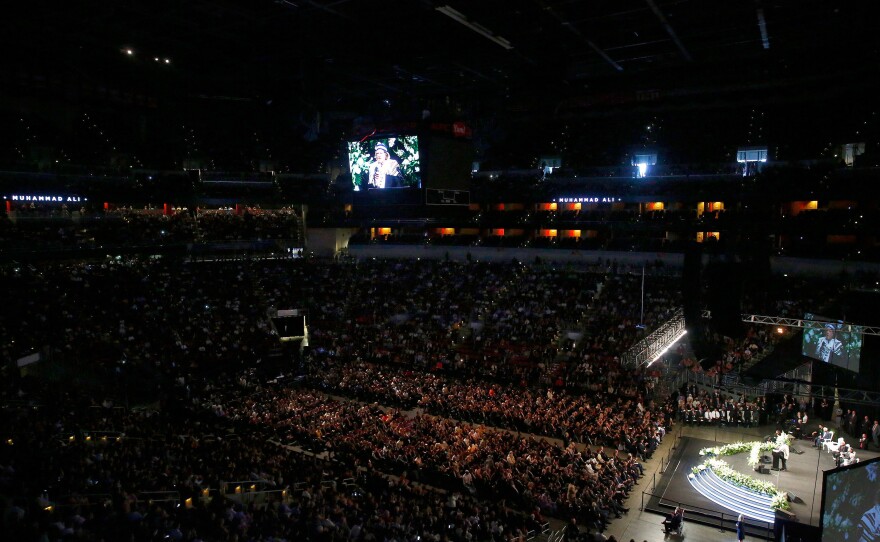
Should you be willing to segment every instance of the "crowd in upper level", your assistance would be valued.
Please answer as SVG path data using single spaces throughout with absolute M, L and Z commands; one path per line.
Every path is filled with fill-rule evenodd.
M 71 210 L 66 207 L 30 205 L 18 208 L 0 219 L 0 246 L 7 250 L 33 250 L 144 247 L 223 241 L 257 241 L 279 239 L 299 239 L 301 214 L 292 208 L 270 209 L 251 207 L 236 210 L 232 207 L 213 209 L 199 209 L 177 208 L 167 210 L 152 208 L 135 209 L 123 207 L 98 211 L 84 207 L 78 210 Z

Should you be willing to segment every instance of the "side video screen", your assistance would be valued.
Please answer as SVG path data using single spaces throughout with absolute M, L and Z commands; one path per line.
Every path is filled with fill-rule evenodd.
M 880 540 L 880 460 L 875 458 L 849 466 L 823 472 L 822 530 L 822 542 L 869 542 Z
M 821 328 L 806 329 L 803 334 L 802 355 L 849 370 L 859 372 L 861 350 L 863 338 L 862 328 L 838 322 L 825 322 Z M 805 320 L 822 320 L 822 318 L 807 313 Z

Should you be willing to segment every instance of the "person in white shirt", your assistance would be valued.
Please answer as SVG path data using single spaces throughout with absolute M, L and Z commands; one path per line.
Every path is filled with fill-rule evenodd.
M 787 470 L 787 460 L 789 457 L 789 447 L 787 443 L 787 439 L 781 438 L 783 439 L 778 440 L 775 448 L 772 453 L 773 459 L 773 469 L 785 471 Z M 781 469 L 779 469 L 779 463 L 780 459 L 782 463 Z

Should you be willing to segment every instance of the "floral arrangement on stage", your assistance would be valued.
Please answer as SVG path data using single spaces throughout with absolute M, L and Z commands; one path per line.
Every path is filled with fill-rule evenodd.
M 737 442 L 716 447 L 704 448 L 699 451 L 699 455 L 713 457 L 732 455 L 738 454 L 746 451 L 750 451 L 749 466 L 755 466 L 759 461 L 761 451 L 772 451 L 775 447 L 775 442 L 766 442 L 752 441 L 750 442 Z M 784 435 L 790 445 L 792 438 L 790 435 Z M 755 460 L 752 462 L 753 456 Z
M 791 508 L 784 492 L 778 490 L 773 483 L 761 480 L 757 480 L 747 475 L 741 473 L 728 466 L 727 463 L 719 459 L 710 459 L 699 465 L 693 467 L 691 476 L 698 474 L 707 468 L 712 470 L 718 477 L 732 484 L 772 497 L 771 505 L 773 509 L 780 510 L 787 510 Z
M 775 446 L 775 442 L 738 442 L 722 446 L 701 449 L 699 454 L 709 458 L 701 464 L 692 468 L 691 478 L 709 467 L 718 477 L 732 484 L 772 497 L 771 505 L 774 510 L 789 510 L 790 506 L 785 493 L 778 490 L 774 484 L 761 480 L 757 480 L 733 469 L 725 462 L 715 457 L 733 455 L 747 451 L 749 452 L 748 464 L 753 467 L 759 463 L 761 451 L 772 451 Z
M 752 446 L 753 442 L 735 442 L 735 443 L 719 446 L 707 448 L 704 448 L 699 451 L 699 455 L 704 456 L 717 456 L 734 455 L 749 450 Z

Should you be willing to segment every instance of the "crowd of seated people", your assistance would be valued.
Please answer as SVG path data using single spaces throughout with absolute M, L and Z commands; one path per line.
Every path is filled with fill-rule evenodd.
M 310 316 L 310 345 L 317 355 L 331 355 L 346 360 L 361 358 L 375 361 L 429 367 L 439 366 L 462 372 L 499 372 L 508 374 L 516 368 L 508 362 L 514 353 L 535 363 L 553 354 L 558 333 L 565 322 L 575 322 L 590 296 L 589 292 L 580 288 L 579 276 L 564 279 L 562 270 L 534 270 L 521 266 L 481 263 L 391 262 L 369 261 L 349 266 L 279 269 L 289 280 L 267 291 L 271 305 L 280 306 L 283 299 L 304 299 L 312 309 Z M 547 295 L 555 280 L 559 287 L 558 295 Z M 393 276 L 398 277 L 399 282 L 388 279 Z
M 65 393 L 42 395 L 47 407 L 24 407 L 22 415 L 3 417 L 2 482 L 10 494 L 28 497 L 13 506 L 11 530 L 27 540 L 35 533 L 84 533 L 83 538 L 148 538 L 158 531 L 178 539 L 243 539 L 254 533 L 292 540 L 319 527 L 327 540 L 345 539 L 347 529 L 402 529 L 437 538 L 466 539 L 465 532 L 481 532 L 479 539 L 513 540 L 534 527 L 530 514 L 578 517 L 585 525 L 601 529 L 611 517 L 625 512 L 624 499 L 673 419 L 662 398 L 653 398 L 647 375 L 623 371 L 612 356 L 643 331 L 634 329 L 633 278 L 620 275 L 515 265 L 435 262 L 239 262 L 189 263 L 168 258 L 113 259 L 5 267 L 0 272 L 9 292 L 0 328 L 4 358 L 14 359 L 37 350 L 52 353 L 46 368 L 66 366 L 78 373 Z M 276 340 L 266 315 L 270 309 L 289 307 L 293 300 L 310 308 L 316 341 L 326 353 L 314 352 L 314 370 L 327 369 L 327 376 L 310 384 L 314 390 L 260 389 L 221 380 L 218 375 L 265 363 Z M 365 502 L 386 502 L 382 492 L 409 491 L 390 481 L 356 501 L 319 484 L 330 467 L 292 456 L 282 443 L 327 453 L 346 471 L 334 478 L 394 474 L 403 479 L 419 479 L 464 495 L 449 526 L 438 532 L 452 512 L 429 512 L 442 497 L 421 486 L 398 501 L 408 503 L 393 520 L 359 508 Z M 588 334 L 583 342 L 610 351 L 590 360 L 591 372 L 583 378 L 590 401 L 565 387 L 539 388 L 529 374 L 504 371 L 504 356 L 489 359 L 490 352 L 535 350 L 535 361 L 550 361 L 557 355 L 563 328 L 580 320 Z M 74 391 L 87 377 L 118 387 L 118 403 L 146 382 L 121 383 L 117 376 L 134 368 L 150 369 L 166 398 L 157 414 L 83 403 Z M 202 491 L 238 480 L 260 480 L 263 488 L 284 488 L 301 474 L 310 483 L 309 498 L 275 499 L 267 507 L 231 506 L 229 499 L 203 499 Z M 377 376 L 393 375 L 369 389 L 369 399 L 385 405 L 419 407 L 419 415 L 326 397 L 326 390 L 358 398 L 358 387 Z M 646 306 L 652 322 L 661 319 L 671 299 L 662 291 Z M 516 516 L 491 503 L 515 494 Z M 587 307 L 598 302 L 602 316 L 590 327 L 584 316 Z M 562 444 L 509 432 L 506 428 L 562 438 Z M 152 492 L 176 492 L 175 503 L 147 497 Z M 482 409 L 470 395 L 481 388 L 487 394 Z M 583 286 L 593 281 L 603 284 L 601 296 Z
M 223 265 L 191 264 L 165 259 L 114 259 L 93 262 L 63 262 L 39 265 L 13 265 L 0 268 L 0 275 L 10 294 L 6 300 L 7 309 L 0 318 L 0 334 L 3 338 L 2 352 L 8 360 L 44 350 L 57 360 L 65 362 L 87 372 L 126 372 L 136 368 L 182 371 L 200 367 L 207 370 L 229 366 L 252 366 L 260 361 L 277 341 L 272 335 L 265 311 L 252 285 L 251 272 L 254 264 L 241 262 Z
M 645 330 L 636 330 L 631 292 L 624 303 L 612 279 L 590 316 L 583 316 L 594 295 L 582 285 L 603 282 L 604 276 L 483 263 L 453 264 L 442 262 L 365 262 L 355 265 L 333 265 L 304 262 L 202 264 L 163 259 L 111 259 L 89 262 L 7 266 L 0 271 L 11 294 L 6 301 L 5 317 L 0 321 L 4 351 L 12 360 L 47 347 L 58 355 L 113 367 L 117 363 L 152 365 L 168 359 L 185 368 L 230 362 L 245 366 L 265 359 L 275 339 L 265 312 L 270 308 L 310 307 L 310 331 L 316 356 L 331 355 L 346 360 L 362 359 L 426 368 L 438 366 L 468 374 L 485 374 L 517 382 L 553 365 L 568 326 L 593 328 L 603 335 L 582 340 L 593 350 L 607 348 L 617 353 L 601 357 L 610 361 Z M 652 321 L 662 319 L 665 309 L 652 317 Z M 630 290 L 632 278 L 619 285 Z
M 521 389 L 489 382 L 457 381 L 437 375 L 359 363 L 355 364 L 325 364 L 314 366 L 311 381 L 316 388 L 335 394 L 345 395 L 366 402 L 374 402 L 406 409 L 416 407 L 429 414 L 562 439 L 566 442 L 584 442 L 625 448 L 628 452 L 645 457 L 659 426 L 668 427 L 672 421 L 662 410 L 652 415 L 646 386 L 630 384 L 642 380 L 638 370 L 596 378 L 598 388 L 587 396 L 567 393 L 563 391 Z
M 607 451 L 601 446 L 580 450 L 573 442 L 566 446 L 481 425 L 473 425 L 446 418 L 417 414 L 413 416 L 376 406 L 316 397 L 312 391 L 284 390 L 278 394 L 251 395 L 241 400 L 228 400 L 225 415 L 249 420 L 252 427 L 271 430 L 268 436 L 319 451 L 332 451 L 333 456 L 417 479 L 439 487 L 464 488 L 477 497 L 489 499 L 508 499 L 512 505 L 527 510 L 538 508 L 542 514 L 576 516 L 599 527 L 604 526 L 610 516 L 626 512 L 623 501 L 642 471 L 637 460 L 628 453 L 617 450 Z M 660 439 L 659 430 L 653 438 Z
M 656 267 L 658 275 L 648 276 L 643 306 L 641 288 L 642 274 L 630 273 L 609 276 L 603 284 L 601 295 L 597 296 L 581 323 L 585 335 L 579 340 L 572 340 L 561 359 L 565 362 L 565 378 L 571 382 L 582 383 L 595 392 L 595 379 L 605 372 L 619 373 L 619 357 L 645 336 L 645 329 L 656 327 L 670 318 L 680 305 L 679 278 L 664 276 L 662 267 Z
M 51 207 L 33 205 L 16 209 L 11 216 L 4 216 L 0 222 L 0 246 L 7 248 L 74 248 L 147 246 L 202 242 L 246 240 L 289 239 L 297 237 L 299 228 L 296 211 L 290 208 L 270 209 L 247 207 L 237 212 L 232 209 L 200 209 L 176 208 L 167 214 L 161 209 L 149 207 L 138 209 L 127 207 L 115 207 L 105 210 L 84 207 L 77 211 L 68 211 L 67 206 Z
M 271 306 L 281 307 L 284 299 L 303 299 L 312 309 L 309 317 L 310 345 L 316 356 L 399 364 L 423 368 L 440 368 L 460 373 L 491 374 L 510 381 L 547 374 L 559 359 L 567 330 L 587 330 L 580 350 L 608 363 L 646 333 L 640 326 L 640 277 L 622 275 L 609 265 L 587 272 L 576 272 L 563 268 L 482 263 L 365 261 L 353 266 L 292 266 L 276 268 L 286 281 L 269 280 L 265 289 Z M 676 303 L 675 279 L 654 275 L 646 303 L 645 324 L 651 326 L 669 316 Z M 586 383 L 586 375 L 574 376 L 574 364 L 567 364 L 573 380 Z M 392 275 L 399 277 L 400 283 L 387 280 Z
M 2 429 L 6 442 L 0 453 L 0 493 L 13 497 L 4 511 L 3 532 L 12 539 L 153 540 L 380 540 L 392 537 L 432 540 L 519 540 L 545 527 L 531 514 L 509 510 L 504 501 L 480 501 L 465 491 L 443 492 L 401 477 L 388 477 L 379 470 L 321 459 L 269 442 L 230 432 L 237 427 L 227 419 L 203 411 L 195 393 L 193 407 L 154 411 L 134 411 L 98 405 L 86 406 L 68 391 L 60 401 L 7 407 Z M 39 395 L 26 394 L 23 398 L 34 401 Z
M 297 213 L 292 209 L 286 208 L 275 210 L 264 209 L 257 207 L 248 207 L 241 214 L 237 214 L 231 209 L 209 210 L 199 210 L 196 219 L 199 230 L 198 240 L 210 241 L 219 240 L 278 239 L 282 239 L 294 237 L 294 233 L 297 229 Z
M 678 410 L 683 424 L 701 426 L 756 427 L 767 423 L 769 415 L 765 397 L 748 398 L 742 395 L 737 396 L 729 395 L 718 390 L 710 391 L 701 389 L 691 384 L 681 389 L 678 399 Z

